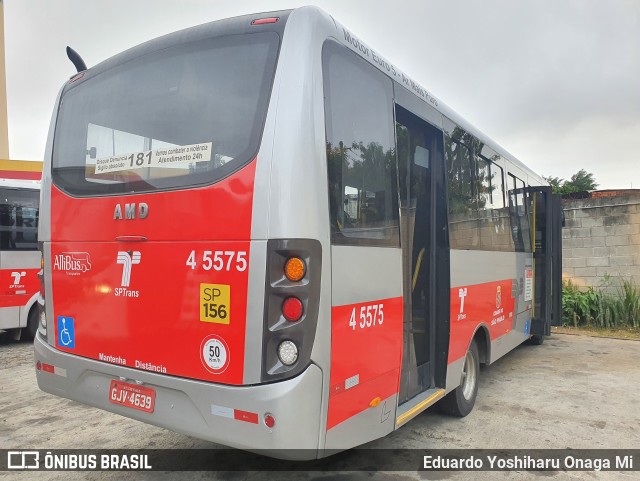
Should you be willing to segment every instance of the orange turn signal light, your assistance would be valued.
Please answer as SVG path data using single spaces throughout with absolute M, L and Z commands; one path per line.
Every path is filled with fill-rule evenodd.
M 288 280 L 295 282 L 299 281 L 305 276 L 306 272 L 306 264 L 301 258 L 297 257 L 290 257 L 286 262 L 284 268 L 284 273 Z

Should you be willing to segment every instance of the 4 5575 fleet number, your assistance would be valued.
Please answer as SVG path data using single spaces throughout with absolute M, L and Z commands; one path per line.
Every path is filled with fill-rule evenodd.
M 377 325 L 382 325 L 384 321 L 384 312 L 383 310 L 384 306 L 381 302 L 377 304 L 369 305 L 364 305 L 359 307 L 359 315 L 357 319 L 356 315 L 357 307 L 354 307 L 350 315 L 349 326 L 355 331 L 357 327 L 364 329 L 376 326 Z
M 213 270 L 216 271 L 230 271 L 235 270 L 243 273 L 247 268 L 248 264 L 246 251 L 226 251 L 218 250 L 214 251 L 206 250 L 201 253 L 192 250 L 187 259 L 186 264 L 194 271 L 199 263 L 205 271 Z

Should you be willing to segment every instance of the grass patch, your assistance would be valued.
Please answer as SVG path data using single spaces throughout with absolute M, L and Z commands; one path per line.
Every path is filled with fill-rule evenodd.
M 626 339 L 640 340 L 640 328 L 609 329 L 590 326 L 575 327 L 569 326 L 552 326 L 551 334 L 561 334 L 582 335 L 594 337 L 600 337 Z

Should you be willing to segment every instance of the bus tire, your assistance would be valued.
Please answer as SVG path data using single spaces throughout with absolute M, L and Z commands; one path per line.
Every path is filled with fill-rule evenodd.
M 528 343 L 528 344 L 533 345 L 542 345 L 544 342 L 544 336 L 534 335 L 533 335 L 529 338 Z
M 39 319 L 38 312 L 38 307 L 37 303 L 34 303 L 29 312 L 27 322 L 27 331 L 30 337 L 34 339 L 37 333 L 38 329 L 38 323 Z
M 478 347 L 474 338 L 471 343 L 464 359 L 463 368 L 460 385 L 446 396 L 440 403 L 440 408 L 443 413 L 459 417 L 463 417 L 469 414 L 474 406 L 478 390 L 479 372 L 479 360 Z

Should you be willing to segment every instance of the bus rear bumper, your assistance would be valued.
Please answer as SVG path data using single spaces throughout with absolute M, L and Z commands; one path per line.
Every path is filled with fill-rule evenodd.
M 36 369 L 37 380 L 40 390 L 174 431 L 228 446 L 286 459 L 310 459 L 317 458 L 321 418 L 322 372 L 318 366 L 312 364 L 298 376 L 292 379 L 274 383 L 254 386 L 229 386 L 176 377 L 134 369 L 76 356 L 57 350 L 37 335 L 34 344 L 36 361 L 47 365 L 45 369 Z M 154 389 L 156 393 L 154 413 L 148 413 L 112 403 L 108 399 L 110 384 L 114 379 Z M 275 417 L 275 426 L 270 429 L 264 424 L 264 416 L 268 413 Z

